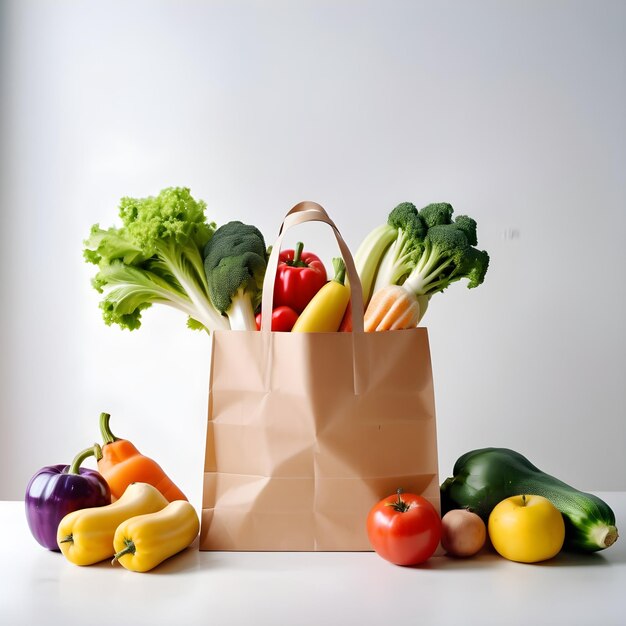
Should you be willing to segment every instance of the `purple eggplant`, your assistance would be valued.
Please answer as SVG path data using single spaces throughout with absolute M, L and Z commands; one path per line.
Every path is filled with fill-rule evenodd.
M 96 444 L 79 453 L 70 465 L 55 465 L 44 467 L 32 477 L 26 489 L 25 502 L 26 517 L 32 534 L 39 543 L 50 550 L 60 551 L 57 542 L 57 528 L 64 516 L 76 510 L 107 505 L 111 503 L 111 494 L 109 486 L 99 472 L 79 466 L 86 459 L 94 455 L 98 461 L 102 456 L 100 445 Z

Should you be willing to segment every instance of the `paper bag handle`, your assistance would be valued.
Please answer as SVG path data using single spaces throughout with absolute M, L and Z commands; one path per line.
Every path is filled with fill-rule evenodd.
M 334 224 L 323 207 L 317 203 L 310 201 L 303 201 L 294 206 L 287 214 L 280 228 L 279 233 L 280 234 L 291 226 L 285 226 L 285 222 L 288 222 L 289 216 L 305 212 L 317 212 L 321 217 L 320 221 L 324 221 L 336 229 Z
M 321 205 L 310 201 L 304 201 L 294 206 L 287 214 L 282 224 L 268 260 L 262 294 L 262 315 L 261 332 L 270 332 L 273 307 L 274 286 L 282 241 L 285 234 L 293 226 L 312 221 L 322 222 L 330 226 L 333 231 L 342 256 L 346 266 L 346 271 L 350 287 L 353 332 L 363 332 L 364 318 L 364 309 L 361 283 L 350 251 L 336 226 Z

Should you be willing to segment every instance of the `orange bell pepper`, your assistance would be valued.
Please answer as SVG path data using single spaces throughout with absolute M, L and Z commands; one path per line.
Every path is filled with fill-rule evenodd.
M 152 459 L 141 454 L 138 450 L 130 441 L 115 437 L 109 427 L 110 414 L 102 413 L 100 417 L 100 428 L 103 439 L 102 457 L 98 462 L 98 470 L 109 485 L 113 498 L 119 499 L 130 484 L 137 482 L 148 483 L 157 489 L 169 502 L 188 499 L 166 474 L 159 464 Z

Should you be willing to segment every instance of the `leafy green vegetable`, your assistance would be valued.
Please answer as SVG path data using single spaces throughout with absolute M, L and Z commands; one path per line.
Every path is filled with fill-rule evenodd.
M 389 285 L 401 285 L 418 297 L 422 317 L 432 295 L 445 289 L 451 284 L 463 278 L 468 280 L 468 288 L 474 288 L 483 283 L 489 264 L 489 254 L 474 248 L 477 244 L 477 222 L 464 214 L 452 221 L 453 207 L 446 203 L 431 204 L 418 211 L 413 203 L 402 203 L 393 209 L 389 215 L 387 223 L 376 228 L 364 239 L 355 256 L 355 263 L 362 282 L 364 298 L 366 306 L 374 293 Z
M 161 191 L 158 196 L 139 199 L 127 197 L 121 199 L 119 210 L 122 226 L 102 230 L 97 223 L 93 226 L 89 238 L 85 241 L 84 260 L 99 266 L 92 283 L 95 289 L 104 295 L 100 304 L 105 322 L 131 330 L 141 327 L 141 312 L 155 303 L 164 304 L 178 309 L 187 315 L 189 327 L 209 331 L 229 328 L 228 322 L 211 303 L 203 267 L 202 249 L 215 233 L 215 224 L 206 222 L 204 202 L 194 200 L 188 188 L 171 187 Z
M 218 228 L 204 248 L 204 268 L 208 284 L 208 291 L 212 302 L 217 310 L 228 316 L 231 330 L 256 330 L 255 312 L 261 300 L 263 281 L 267 264 L 267 251 L 262 233 L 256 227 L 237 221 L 232 221 Z

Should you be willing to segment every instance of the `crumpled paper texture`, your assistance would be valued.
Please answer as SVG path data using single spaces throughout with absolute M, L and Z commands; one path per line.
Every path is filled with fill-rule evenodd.
M 423 495 L 439 510 L 439 491 L 436 428 L 432 372 L 427 328 L 371 333 L 294 333 L 218 331 L 213 334 L 200 550 L 224 550 L 371 551 L 365 525 L 368 512 L 375 503 L 399 489 Z

